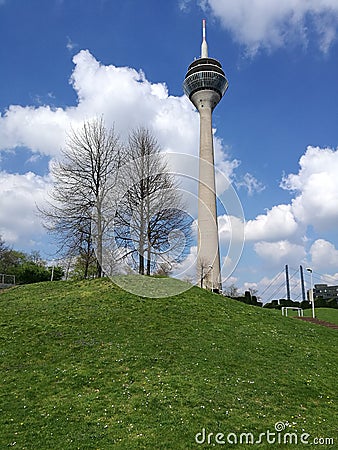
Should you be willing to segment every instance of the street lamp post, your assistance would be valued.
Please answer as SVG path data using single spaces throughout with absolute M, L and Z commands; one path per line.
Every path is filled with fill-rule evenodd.
M 313 270 L 310 268 L 306 268 L 306 269 L 310 274 L 310 283 L 311 287 L 309 291 L 309 297 L 312 304 L 312 317 L 315 318 L 315 308 L 314 301 L 313 284 L 313 275 L 312 277 Z

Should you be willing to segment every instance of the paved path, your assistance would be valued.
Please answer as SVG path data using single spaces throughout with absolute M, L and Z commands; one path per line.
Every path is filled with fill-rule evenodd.
M 307 317 L 301 317 L 295 316 L 295 318 L 301 320 L 324 326 L 335 329 L 338 329 L 338 325 L 315 318 Z

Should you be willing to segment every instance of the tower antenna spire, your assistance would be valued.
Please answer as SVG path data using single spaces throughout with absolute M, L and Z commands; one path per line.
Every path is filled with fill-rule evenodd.
M 202 21 L 202 37 L 201 54 L 201 58 L 208 58 L 208 48 L 206 40 L 206 21 L 204 18 Z

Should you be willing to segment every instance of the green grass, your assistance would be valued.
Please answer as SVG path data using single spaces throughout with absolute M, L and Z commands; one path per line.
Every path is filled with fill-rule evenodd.
M 156 277 L 143 276 L 138 274 L 136 275 L 124 275 L 114 276 L 112 279 L 114 283 L 126 291 L 137 295 L 141 297 L 154 298 L 158 298 L 178 295 L 179 294 L 185 292 L 191 288 L 191 284 L 189 283 L 171 278 L 158 276 Z
M 175 297 L 158 299 L 139 297 L 126 293 L 106 279 L 83 282 L 49 282 L 16 288 L 0 295 L 0 449 L 10 448 L 42 450 L 95 449 L 182 449 L 213 448 L 209 444 L 197 445 L 194 436 L 204 428 L 209 433 L 253 433 L 257 440 L 259 433 L 273 432 L 275 422 L 288 422 L 287 432 L 310 433 L 309 443 L 314 437 L 335 438 L 335 445 L 319 446 L 323 448 L 337 448 L 337 380 L 338 358 L 337 353 L 338 331 L 280 316 L 282 312 L 254 307 L 194 288 Z M 308 445 L 267 444 L 265 439 L 261 445 L 220 445 L 221 448 L 258 449 L 285 449 L 308 448 Z

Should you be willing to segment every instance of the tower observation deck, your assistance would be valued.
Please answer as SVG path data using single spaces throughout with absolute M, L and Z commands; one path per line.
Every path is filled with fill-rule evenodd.
M 228 82 L 222 69 L 220 62 L 212 58 L 200 58 L 191 63 L 190 65 L 183 84 L 184 93 L 191 99 L 192 95 L 196 92 L 202 90 L 212 90 L 219 94 L 219 100 L 224 94 L 228 87 Z
M 220 62 L 208 56 L 208 50 L 206 36 L 205 20 L 203 20 L 203 36 L 201 50 L 201 57 L 191 63 L 186 74 L 183 85 L 184 92 L 197 109 L 200 116 L 199 178 L 198 191 L 198 240 L 197 273 L 200 286 L 218 292 L 222 289 L 218 230 L 216 197 L 212 121 L 212 111 L 222 98 L 228 87 L 228 83 Z
M 213 107 L 215 107 L 226 91 L 228 87 L 228 82 L 226 78 L 220 62 L 217 60 L 208 56 L 208 48 L 206 40 L 206 23 L 204 19 L 202 28 L 203 34 L 201 49 L 201 57 L 192 62 L 189 67 L 183 84 L 183 88 L 184 92 L 195 105 L 193 97 L 196 92 L 206 90 L 211 90 L 219 95 L 214 99 L 216 102 Z

